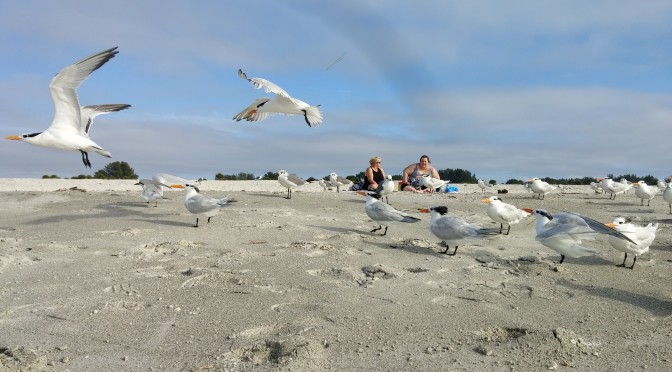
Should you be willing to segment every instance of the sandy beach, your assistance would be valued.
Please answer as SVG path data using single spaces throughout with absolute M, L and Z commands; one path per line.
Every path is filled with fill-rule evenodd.
M 199 184 L 202 193 L 215 197 L 231 196 L 237 200 L 198 228 L 194 228 L 195 218 L 183 206 L 183 191 L 170 189 L 156 207 L 147 205 L 134 181 L 0 179 L 0 198 L 3 211 L 0 218 L 0 371 L 414 371 L 529 371 L 554 370 L 601 371 L 672 370 L 671 324 L 672 304 L 672 214 L 660 195 L 643 207 L 632 191 L 613 200 L 584 186 L 570 186 L 563 195 L 558 190 L 537 201 L 519 185 L 500 185 L 509 192 L 501 198 L 518 207 L 543 208 L 551 212 L 574 211 L 606 223 L 618 216 L 630 217 L 636 224 L 661 223 L 651 250 L 639 257 L 633 270 L 618 267 L 624 254 L 611 248 L 603 236 L 585 245 L 600 251 L 599 256 L 568 258 L 558 266 L 559 254 L 536 242 L 533 216 L 512 227 L 510 235 L 493 235 L 460 248 L 455 256 L 442 255 L 438 239 L 429 232 L 429 216 L 416 211 L 433 205 L 446 205 L 450 213 L 489 228 L 500 227 L 485 214 L 484 195 L 476 185 L 457 185 L 460 192 L 427 194 L 393 193 L 389 204 L 423 220 L 417 223 L 391 226 L 385 237 L 369 233 L 377 225 L 364 214 L 364 198 L 352 192 L 323 191 L 316 183 L 295 189 L 291 200 L 285 199 L 286 190 L 275 181 L 206 181 Z

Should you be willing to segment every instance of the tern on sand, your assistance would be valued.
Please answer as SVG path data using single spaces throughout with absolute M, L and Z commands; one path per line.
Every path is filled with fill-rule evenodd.
M 358 194 L 366 197 L 365 211 L 368 217 L 372 219 L 375 222 L 379 224 L 379 227 L 370 231 L 372 234 L 376 231 L 381 230 L 384 225 L 385 229 L 382 235 L 386 235 L 388 227 L 392 224 L 399 222 L 412 223 L 420 221 L 420 219 L 411 216 L 394 208 L 391 206 L 380 201 L 380 195 L 377 193 L 369 191 L 370 192 L 359 191 Z
M 210 222 L 211 217 L 219 213 L 219 210 L 227 204 L 235 201 L 227 197 L 219 199 L 213 198 L 200 193 L 198 187 L 192 184 L 186 184 L 184 185 L 172 185 L 173 188 L 186 188 L 184 203 L 185 206 L 188 211 L 196 215 L 196 223 L 193 227 L 198 227 L 199 221 L 199 216 L 207 217 L 207 223 Z
M 625 263 L 629 252 L 634 256 L 632 265 L 626 268 L 633 269 L 638 256 L 649 251 L 649 247 L 654 241 L 659 224 L 650 223 L 645 226 L 638 226 L 633 224 L 624 217 L 617 217 L 610 223 L 605 225 L 610 227 L 623 234 L 636 243 L 636 244 L 611 236 L 607 237 L 609 242 L 612 247 L 624 253 L 624 259 L 622 263 L 616 266 L 625 267 Z
M 243 120 L 252 121 L 261 121 L 271 114 L 303 115 L 305 120 L 309 127 L 318 126 L 322 123 L 323 118 L 319 106 L 312 106 L 300 100 L 293 98 L 281 88 L 275 84 L 267 80 L 260 78 L 248 78 L 246 74 L 239 68 L 238 75 L 242 78 L 248 80 L 255 88 L 259 89 L 263 88 L 266 93 L 273 93 L 276 95 L 272 98 L 259 98 L 233 118 L 237 121 Z
M 40 132 L 5 137 L 6 139 L 23 141 L 33 145 L 69 151 L 80 151 L 85 167 L 92 168 L 88 156 L 88 152 L 92 151 L 109 158 L 111 154 L 89 138 L 89 134 L 93 120 L 98 115 L 126 109 L 132 106 L 125 104 L 111 104 L 87 106 L 81 107 L 77 95 L 77 90 L 93 71 L 98 69 L 118 53 L 114 47 L 88 57 L 64 68 L 52 78 L 49 86 L 55 109 L 55 113 L 50 127 Z
M 147 201 L 148 207 L 151 201 L 155 201 L 154 207 L 158 207 L 158 199 L 165 199 L 163 187 L 173 188 L 169 185 L 155 182 L 154 180 L 146 179 L 139 179 L 135 185 L 140 185 L 142 188 L 142 197 Z
M 596 234 L 604 234 L 636 243 L 626 236 L 616 231 L 593 219 L 570 212 L 564 212 L 552 214 L 542 209 L 536 209 L 522 208 L 536 217 L 536 230 L 537 234 L 535 240 L 540 242 L 541 244 L 558 252 L 561 256 L 559 264 L 564 262 L 565 257 L 569 257 L 576 258 L 596 254 L 597 252 L 581 245 L 583 240 L 595 239 Z
M 351 181 L 344 177 L 340 176 L 333 172 L 329 175 L 329 180 L 332 186 L 334 186 L 337 188 L 337 192 L 340 192 L 340 188 L 343 187 L 348 187 L 348 188 L 352 185 L 352 181 Z
M 508 227 L 505 235 L 508 235 L 510 231 L 511 225 L 516 224 L 529 215 L 527 211 L 518 208 L 510 204 L 504 203 L 501 198 L 492 195 L 491 197 L 483 199 L 482 202 L 487 203 L 486 211 L 489 217 L 496 222 L 500 223 L 500 228 L 499 233 L 501 234 L 503 230 L 503 225 L 507 223 Z
M 287 199 L 291 199 L 292 189 L 308 182 L 295 174 L 290 174 L 285 170 L 279 170 L 278 173 L 278 181 L 282 186 L 287 188 Z
M 479 225 L 470 223 L 459 217 L 446 214 L 449 210 L 444 206 L 434 206 L 434 207 L 418 210 L 422 213 L 430 213 L 430 231 L 444 243 L 446 248 L 442 253 L 447 254 L 452 256 L 456 254 L 459 245 L 463 245 L 470 240 L 483 237 L 492 233 L 490 229 L 485 229 Z M 455 246 L 453 253 L 447 253 L 451 245 Z

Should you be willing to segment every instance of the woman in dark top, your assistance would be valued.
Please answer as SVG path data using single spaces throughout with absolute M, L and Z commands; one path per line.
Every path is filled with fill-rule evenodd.
M 384 171 L 380 165 L 381 163 L 381 158 L 377 156 L 373 156 L 369 161 L 370 165 L 365 172 L 364 189 L 369 190 L 377 190 L 379 183 L 386 179 L 386 176 Z

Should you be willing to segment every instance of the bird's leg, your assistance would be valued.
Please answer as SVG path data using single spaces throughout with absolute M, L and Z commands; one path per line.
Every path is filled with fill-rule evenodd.
M 385 229 L 382 235 L 383 236 L 385 236 L 387 232 L 388 226 L 385 226 Z
M 671 215 L 672 213 L 672 204 L 669 204 L 670 212 Z
M 563 255 L 561 255 L 561 259 L 558 263 L 558 264 L 562 264 L 564 262 L 565 256 Z
M 618 267 L 625 267 L 625 263 L 627 258 L 627 253 L 624 254 L 624 259 L 622 263 L 623 264 L 615 265 Z M 634 261 L 633 264 L 634 266 Z
M 633 260 L 633 264 L 628 268 L 632 270 L 633 268 L 634 270 L 635 263 L 637 258 L 636 254 Z
M 641 199 L 640 206 L 643 206 L 643 200 L 645 199 Z
M 373 233 L 374 233 L 374 232 L 382 229 L 382 225 L 378 226 L 380 227 L 374 229 L 369 232 Z
M 509 223 L 507 231 L 505 234 L 505 235 L 509 235 L 510 230 L 511 226 Z
M 500 228 L 499 233 L 502 234 L 503 229 L 503 225 L 504 224 L 500 223 Z
M 207 223 L 210 223 L 211 216 L 209 216 L 207 220 Z
M 84 151 L 80 150 L 79 151 L 81 152 L 82 156 L 82 160 L 85 166 L 86 167 L 91 168 L 91 164 L 88 158 L 88 153 Z
M 447 253 L 449 249 L 450 248 L 448 244 L 446 244 L 446 250 L 443 252 L 441 253 L 451 256 L 457 255 L 456 254 L 458 247 L 456 244 L 455 249 L 452 253 Z
M 307 115 L 307 111 L 305 110 L 300 110 L 302 111 L 304 115 L 304 119 L 309 127 L 312 127 L 309 121 L 308 120 Z
M 196 224 L 193 226 L 197 228 L 198 226 L 199 220 L 197 216 L 196 220 Z

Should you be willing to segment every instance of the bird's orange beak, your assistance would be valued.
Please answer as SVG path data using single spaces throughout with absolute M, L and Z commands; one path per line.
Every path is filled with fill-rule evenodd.
M 608 223 L 604 225 L 607 226 L 613 229 L 614 229 L 616 225 L 612 222 Z
M 423 213 L 430 213 L 430 210 L 427 208 L 421 208 L 423 209 L 418 209 L 418 212 Z
M 5 139 L 14 140 L 21 140 L 22 138 L 21 136 L 13 135 L 9 135 L 11 136 L 6 136 Z
M 491 202 L 490 199 L 486 198 L 487 199 L 480 200 L 485 203 L 490 203 Z
M 367 194 L 365 192 L 361 191 L 357 191 L 357 195 L 358 194 L 361 196 L 366 196 Z
M 522 208 L 522 210 L 530 214 L 533 214 L 533 210 L 529 208 Z
M 176 188 L 180 189 L 185 188 L 183 185 L 179 184 L 173 184 L 168 187 L 172 188 Z

